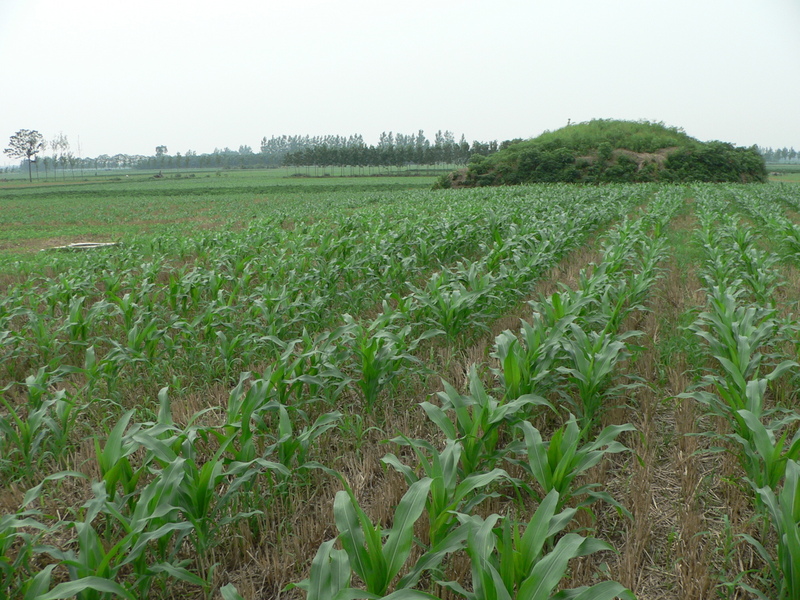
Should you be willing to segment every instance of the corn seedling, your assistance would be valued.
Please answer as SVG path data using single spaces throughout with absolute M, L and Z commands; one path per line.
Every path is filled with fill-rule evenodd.
M 791 459 L 786 464 L 786 477 L 782 490 L 778 493 L 767 487 L 760 487 L 757 491 L 767 509 L 777 536 L 777 558 L 759 541 L 748 535 L 742 535 L 756 550 L 768 566 L 771 582 L 777 587 L 779 600 L 800 600 L 800 463 Z M 765 593 L 750 586 L 739 584 L 747 591 L 754 594 L 761 600 L 772 600 Z
M 522 466 L 545 494 L 525 482 L 518 482 L 525 491 L 538 501 L 543 501 L 543 497 L 554 491 L 558 494 L 557 511 L 573 504 L 577 508 L 585 508 L 598 500 L 602 500 L 624 512 L 624 508 L 606 492 L 597 490 L 598 483 L 587 483 L 578 487 L 574 485 L 576 477 L 598 464 L 608 454 L 631 451 L 615 439 L 623 432 L 636 430 L 631 424 L 609 426 L 602 430 L 594 440 L 582 444 L 584 437 L 573 414 L 567 423 L 553 433 L 549 442 L 544 441 L 540 432 L 528 421 L 518 424 L 524 436 L 524 447 L 518 442 L 515 448 L 526 453 L 525 460 L 509 459 L 514 463 Z
M 49 458 L 60 460 L 69 443 L 70 436 L 78 415 L 71 400 L 66 398 L 65 390 L 59 390 L 43 398 L 40 390 L 32 383 L 33 377 L 28 378 L 29 400 L 26 413 L 23 406 L 14 407 L 4 398 L 0 397 L 0 402 L 7 411 L 5 415 L 0 414 L 0 447 L 3 457 L 0 466 L 14 472 L 16 464 L 24 467 L 25 476 L 30 476 Z
M 619 392 L 619 388 L 609 389 L 608 386 L 617 363 L 630 355 L 625 340 L 642 334 L 638 331 L 631 331 L 617 335 L 607 333 L 585 332 L 577 323 L 571 323 L 570 328 L 572 336 L 564 339 L 563 346 L 566 353 L 568 366 L 558 367 L 558 371 L 566 376 L 567 380 L 575 389 L 577 397 L 565 392 L 560 393 L 565 401 L 578 418 L 582 429 L 588 430 L 594 422 L 609 399 Z
M 498 359 L 501 367 L 494 372 L 499 376 L 506 400 L 513 400 L 528 394 L 547 392 L 555 382 L 556 375 L 553 364 L 559 354 L 564 333 L 573 316 L 560 318 L 553 327 L 546 327 L 541 319 L 536 318 L 530 323 L 522 319 L 521 340 L 508 330 L 503 332 L 495 338 L 495 349 L 492 356 Z
M 173 505 L 182 475 L 182 464 L 176 463 L 143 489 L 128 517 L 124 506 L 110 501 L 103 484 L 98 482 L 92 486 L 96 496 L 84 505 L 86 511 L 84 520 L 70 523 L 77 533 L 75 541 L 77 551 L 45 546 L 42 550 L 66 566 L 71 580 L 58 585 L 45 596 L 49 598 L 66 598 L 75 595 L 88 600 L 103 597 L 107 594 L 118 594 L 124 597 L 146 597 L 154 579 L 163 574 L 180 579 L 189 583 L 202 586 L 206 583 L 176 562 L 175 555 L 182 540 L 192 528 L 191 523 L 177 519 L 177 510 Z M 105 514 L 108 522 L 118 526 L 112 531 L 121 530 L 122 536 L 110 542 L 101 538 L 92 523 L 98 514 Z M 148 551 L 156 545 L 154 556 Z M 133 578 L 130 584 L 128 574 Z
M 105 444 L 102 448 L 99 438 L 95 437 L 94 442 L 96 459 L 105 488 L 110 500 L 115 500 L 118 484 L 121 488 L 123 495 L 127 496 L 134 493 L 141 477 L 146 471 L 145 463 L 135 468 L 129 457 L 141 446 L 133 439 L 133 435 L 140 425 L 134 425 L 131 431 L 124 435 L 134 411 L 132 410 L 125 413 L 113 428 L 106 438 Z
M 747 434 L 732 433 L 729 437 L 741 445 L 740 461 L 755 490 L 766 488 L 776 490 L 784 479 L 787 462 L 791 460 L 796 461 L 800 458 L 800 431 L 796 432 L 792 438 L 788 439 L 789 431 L 787 427 L 779 438 L 775 432 L 789 421 L 795 421 L 800 417 L 794 416 L 787 420 L 771 423 L 768 428 L 750 411 L 743 409 L 738 411 L 737 422 L 747 427 Z
M 477 491 L 486 488 L 497 480 L 510 477 L 504 470 L 496 468 L 487 473 L 473 473 L 462 479 L 459 476 L 459 464 L 463 447 L 459 441 L 447 440 L 444 448 L 440 453 L 429 443 L 424 440 L 411 440 L 403 436 L 391 440 L 398 444 L 411 446 L 416 454 L 423 474 L 431 480 L 430 498 L 425 502 L 429 521 L 429 540 L 432 547 L 439 545 L 450 533 L 457 523 L 456 513 L 470 513 L 473 508 L 492 495 Z M 402 463 L 395 455 L 389 453 L 381 461 L 402 473 L 409 487 L 421 479 L 412 468 Z
M 33 517 L 37 514 L 32 511 L 22 511 L 18 514 L 6 514 L 0 515 L 0 596 L 10 598 L 21 595 L 21 589 L 25 587 L 26 576 L 29 577 L 32 569 L 31 560 L 34 554 L 34 547 L 40 533 L 48 529 Z
M 405 340 L 410 333 L 410 327 L 407 326 L 393 331 L 385 326 L 387 317 L 383 314 L 367 328 L 357 323 L 347 313 L 343 317 L 353 337 L 352 350 L 355 359 L 353 367 L 355 382 L 362 394 L 367 412 L 372 413 L 380 393 L 399 374 L 409 369 L 409 365 L 419 364 L 419 360 L 411 354 L 422 340 L 432 337 L 439 332 L 434 331 L 425 334 L 413 343 L 409 343 Z
M 462 444 L 461 467 L 462 478 L 482 470 L 490 470 L 505 453 L 505 449 L 499 448 L 500 434 L 504 425 L 510 428 L 517 422 L 527 417 L 526 411 L 532 406 L 545 406 L 555 411 L 554 407 L 542 397 L 533 395 L 525 395 L 511 401 L 503 403 L 494 398 L 487 393 L 473 364 L 469 374 L 469 396 L 463 396 L 448 383 L 443 381 L 444 391 L 438 393 L 442 403 L 441 407 L 426 402 L 420 403 L 427 415 L 442 431 L 448 439 L 458 441 Z
M 290 407 L 276 404 L 267 405 L 266 409 L 276 409 L 279 414 L 278 430 L 275 442 L 267 447 L 265 455 L 277 458 L 278 462 L 293 472 L 306 466 L 312 445 L 318 438 L 330 429 L 337 427 L 343 416 L 341 412 L 335 411 L 321 415 L 310 425 L 305 426 L 301 431 L 296 432 L 289 414 Z M 295 408 L 294 412 L 306 418 L 305 413 Z
M 467 600 L 544 600 L 559 598 L 591 598 L 597 600 L 620 598 L 635 598 L 632 593 L 616 582 L 606 581 L 589 587 L 558 591 L 569 572 L 569 560 L 601 551 L 614 550 L 610 545 L 594 538 L 586 538 L 574 533 L 567 533 L 552 546 L 553 537 L 567 526 L 574 516 L 574 509 L 557 512 L 558 492 L 551 492 L 541 503 L 522 533 L 517 525 L 506 518 L 499 530 L 494 527 L 501 517 L 495 513 L 485 520 L 477 516 L 462 515 L 460 518 L 469 531 L 466 550 L 471 559 L 472 591 L 467 591 L 459 582 L 439 582 Z
M 582 290 L 574 291 L 561 284 L 561 290 L 553 293 L 550 297 L 537 302 L 531 302 L 534 314 L 534 320 L 541 320 L 547 329 L 555 328 L 559 322 L 568 323 L 579 318 L 586 312 L 591 311 L 590 307 L 596 303 L 596 298 L 587 296 Z
M 487 320 L 486 307 L 494 296 L 489 293 L 491 288 L 480 290 L 470 290 L 448 271 L 433 274 L 424 290 L 409 284 L 412 294 L 420 306 L 418 319 L 437 329 L 441 329 L 449 341 L 456 341 L 461 334 L 477 329 L 486 330 L 485 320 Z
M 391 529 L 384 531 L 380 524 L 373 524 L 359 505 L 352 491 L 343 478 L 338 476 L 346 489 L 337 493 L 334 503 L 334 516 L 343 550 L 333 550 L 333 540 L 323 544 L 312 563 L 311 577 L 296 585 L 308 592 L 308 598 L 382 598 L 405 599 L 428 598 L 432 596 L 411 589 L 425 571 L 437 568 L 446 553 L 457 550 L 463 541 L 463 535 L 451 535 L 445 541 L 448 546 L 435 548 L 428 552 L 394 585 L 395 591 L 389 594 L 390 587 L 404 566 L 411 552 L 414 525 L 424 510 L 426 498 L 432 482 L 426 477 L 413 483 L 398 504 Z M 365 584 L 366 590 L 353 590 L 349 588 L 352 572 L 356 573 Z
M 396 510 L 392 527 L 383 543 L 384 532 L 379 524 L 373 524 L 358 504 L 354 495 L 349 488 L 337 493 L 334 504 L 334 516 L 342 545 L 347 553 L 352 567 L 365 584 L 368 591 L 375 594 L 382 595 L 387 593 L 392 582 L 404 565 L 411 551 L 414 524 L 423 512 L 426 498 L 432 482 L 428 477 L 412 484 L 401 500 Z
M 708 343 L 708 352 L 722 367 L 722 376 L 710 374 L 705 376 L 702 384 L 713 386 L 714 392 L 696 391 L 684 395 L 708 406 L 713 413 L 727 418 L 732 422 L 736 434 L 750 441 L 750 426 L 742 419 L 739 411 L 746 410 L 760 420 L 774 411 L 764 409 L 764 399 L 768 384 L 796 366 L 795 361 L 782 361 L 763 377 L 759 376 L 764 356 L 759 349 L 773 344 L 778 325 L 774 318 L 774 310 L 737 306 L 737 295 L 716 286 L 710 297 L 711 310 L 700 315 L 689 329 Z

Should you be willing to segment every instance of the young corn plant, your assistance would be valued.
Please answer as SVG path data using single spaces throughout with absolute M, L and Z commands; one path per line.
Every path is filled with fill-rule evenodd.
M 447 270 L 431 276 L 425 289 L 421 289 L 409 284 L 412 293 L 419 305 L 419 319 L 438 329 L 443 330 L 448 341 L 454 342 L 465 332 L 487 329 L 485 307 L 492 298 L 491 288 L 480 290 L 470 290 Z
M 215 565 L 212 561 L 213 549 L 221 542 L 223 533 L 228 530 L 228 526 L 242 519 L 261 514 L 261 510 L 251 506 L 245 493 L 250 483 L 262 472 L 275 472 L 285 477 L 290 473 L 283 465 L 258 458 L 245 462 L 231 460 L 226 457 L 229 447 L 235 439 L 235 435 L 219 437 L 220 446 L 213 456 L 200 463 L 196 441 L 203 432 L 195 428 L 169 439 L 161 439 L 144 431 L 135 437 L 152 455 L 155 461 L 163 466 L 165 473 L 178 467 L 180 474 L 171 508 L 180 512 L 184 521 L 191 524 L 191 538 L 197 551 L 201 569 L 208 581 L 212 577 Z
M 429 545 L 435 547 L 442 543 L 458 523 L 456 513 L 470 513 L 474 507 L 493 494 L 488 494 L 481 491 L 500 479 L 509 479 L 508 474 L 502 469 L 496 468 L 488 472 L 473 473 L 461 479 L 459 465 L 463 448 L 461 443 L 451 439 L 447 440 L 444 448 L 440 453 L 426 440 L 412 440 L 403 436 L 390 440 L 398 444 L 411 446 L 417 456 L 423 475 L 431 479 L 430 497 L 426 500 L 426 507 L 429 523 Z M 402 463 L 396 455 L 389 453 L 381 461 L 392 467 L 403 475 L 409 487 L 421 479 L 411 467 Z
M 70 442 L 70 437 L 79 414 L 71 399 L 67 398 L 65 390 L 59 390 L 53 393 L 46 392 L 37 385 L 43 375 L 40 369 L 39 377 L 29 376 L 26 382 L 28 389 L 28 402 L 15 408 L 5 397 L 0 397 L 0 403 L 6 410 L 6 414 L 0 414 L 0 449 L 2 456 L 0 460 L 0 469 L 14 473 L 11 477 L 31 477 L 49 457 L 59 461 Z M 21 465 L 23 472 L 18 472 Z
M 61 361 L 63 354 L 63 349 L 65 342 L 58 338 L 57 332 L 52 326 L 52 319 L 32 311 L 28 313 L 28 330 L 32 332 L 33 336 L 29 339 L 32 346 L 32 354 L 36 355 L 37 364 L 44 364 L 51 368 L 56 368 Z
M 741 292 L 715 287 L 710 290 L 709 299 L 709 310 L 700 314 L 689 330 L 707 342 L 709 354 L 719 362 L 727 378 L 734 382 L 739 390 L 743 389 L 744 382 L 757 378 L 764 356 L 760 351 L 761 347 L 773 345 L 778 333 L 778 323 L 775 319 L 775 311 L 754 306 L 739 306 L 738 301 Z M 787 361 L 780 368 L 779 374 L 793 364 Z
M 777 588 L 779 600 L 800 600 L 800 463 L 790 459 L 786 464 L 786 477 L 781 491 L 777 493 L 769 487 L 763 487 L 756 490 L 767 509 L 777 536 L 777 557 L 767 550 L 763 543 L 748 535 L 742 535 L 743 539 L 749 542 L 767 564 L 770 575 L 769 579 Z M 748 592 L 754 594 L 761 600 L 774 600 L 769 596 L 756 588 L 739 583 Z
M 77 533 L 75 540 L 75 549 L 63 550 L 53 547 L 43 550 L 67 568 L 69 575 L 69 581 L 61 583 L 40 598 L 52 599 L 76 597 L 80 600 L 99 600 L 115 596 L 133 600 L 135 597 L 129 587 L 118 582 L 121 577 L 122 565 L 128 546 L 119 542 L 108 549 L 99 534 L 90 522 L 74 522 L 70 524 Z
M 94 437 L 95 454 L 102 480 L 109 498 L 112 502 L 116 498 L 117 488 L 121 487 L 123 495 L 127 497 L 132 496 L 136 490 L 140 479 L 147 471 L 147 465 L 144 461 L 136 467 L 129 457 L 142 446 L 134 439 L 134 435 L 141 426 L 135 423 L 126 436 L 125 432 L 134 413 L 132 409 L 123 415 L 108 435 L 103 448 L 98 437 Z
M 760 373 L 765 357 L 760 348 L 773 345 L 776 339 L 778 324 L 774 318 L 775 310 L 740 306 L 736 305 L 738 294 L 715 286 L 710 293 L 710 310 L 701 314 L 689 329 L 708 343 L 708 353 L 720 364 L 722 376 L 710 374 L 704 377 L 703 384 L 713 386 L 714 393 L 700 390 L 684 395 L 708 406 L 712 413 L 725 417 L 732 423 L 736 434 L 749 441 L 751 437 L 749 425 L 742 419 L 739 411 L 747 410 L 760 420 L 774 411 L 764 409 L 764 399 L 768 385 L 797 364 L 793 361 L 787 360 L 778 363 L 769 373 L 761 378 Z
M 217 340 L 216 346 L 217 354 L 216 360 L 221 363 L 223 381 L 227 382 L 235 379 L 235 374 L 241 371 L 250 361 L 255 351 L 255 344 L 254 337 L 243 332 L 228 337 L 222 330 L 216 332 Z
M 524 446 L 518 442 L 515 449 L 526 454 L 524 459 L 508 459 L 521 466 L 539 486 L 533 486 L 523 481 L 517 482 L 527 493 L 540 502 L 553 491 L 557 492 L 558 502 L 556 510 L 560 511 L 569 505 L 586 509 L 597 500 L 602 500 L 623 512 L 627 512 L 609 493 L 595 489 L 601 484 L 591 483 L 575 486 L 576 477 L 598 464 L 607 454 L 626 452 L 631 450 L 615 439 L 624 431 L 636 431 L 632 424 L 607 426 L 592 441 L 583 443 L 583 434 L 573 414 L 566 424 L 554 432 L 549 442 L 544 441 L 540 432 L 529 422 L 525 421 L 518 425 L 524 436 Z
M 432 481 L 428 478 L 424 478 L 411 485 L 398 505 L 392 527 L 388 532 L 384 543 L 384 532 L 379 524 L 373 524 L 358 504 L 354 494 L 349 488 L 337 493 L 334 503 L 334 516 L 341 542 L 357 575 L 364 581 L 368 592 L 379 595 L 384 595 L 404 565 L 411 551 L 414 525 L 423 512 L 427 495 Z M 405 581 L 397 584 L 399 588 L 410 587 Z
M 347 551 L 334 548 L 337 538 L 322 543 L 311 563 L 310 573 L 308 578 L 296 584 L 289 584 L 288 589 L 296 587 L 305 591 L 307 600 L 325 600 L 334 599 L 349 591 L 352 578 L 352 570 Z
M 741 259 L 744 269 L 742 276 L 744 284 L 748 286 L 756 302 L 765 306 L 775 307 L 776 299 L 776 291 L 781 284 L 779 280 L 779 273 L 775 266 L 779 261 L 779 257 L 775 254 L 769 254 L 754 248 L 750 248 L 741 255 Z
M 276 409 L 279 414 L 278 433 L 270 436 L 275 440 L 273 444 L 268 445 L 264 456 L 276 457 L 279 463 L 292 473 L 296 472 L 309 464 L 309 454 L 315 441 L 327 431 L 337 427 L 343 415 L 340 411 L 334 411 L 320 415 L 313 424 L 307 425 L 297 432 L 289 413 L 290 408 L 276 403 L 271 403 L 266 409 Z M 305 412 L 295 408 L 295 413 L 300 415 L 302 419 L 307 419 Z
M 796 414 L 786 419 L 773 421 L 766 427 L 753 412 L 743 409 L 738 411 L 737 423 L 744 424 L 748 431 L 743 435 L 733 432 L 729 437 L 741 445 L 740 461 L 754 489 L 758 490 L 765 487 L 776 491 L 785 477 L 786 466 L 789 461 L 797 461 L 800 456 L 800 431 L 796 431 L 792 438 L 788 440 L 789 428 L 784 426 L 800 418 Z M 779 438 L 775 435 L 782 427 L 784 431 Z
M 489 395 L 486 391 L 473 364 L 469 374 L 469 396 L 463 396 L 448 383 L 443 381 L 445 391 L 437 393 L 442 402 L 440 407 L 426 401 L 420 404 L 430 419 L 439 427 L 448 439 L 461 442 L 463 448 L 460 462 L 461 476 L 466 477 L 479 471 L 490 471 L 505 453 L 506 449 L 499 447 L 500 435 L 504 427 L 512 427 L 515 423 L 528 417 L 527 411 L 533 406 L 545 406 L 556 412 L 554 407 L 542 397 L 529 394 L 508 402 L 501 402 Z
M 352 380 L 342 370 L 352 357 L 346 342 L 349 334 L 349 327 L 345 324 L 312 337 L 304 331 L 302 338 L 298 341 L 302 348 L 300 355 L 301 361 L 294 369 L 294 378 L 289 382 L 294 385 L 299 384 L 299 399 L 315 399 L 322 398 L 333 404 Z
M 231 444 L 231 450 L 236 460 L 243 462 L 252 461 L 257 455 L 258 451 L 256 447 L 257 439 L 254 435 L 252 421 L 254 417 L 258 418 L 259 414 L 268 402 L 268 386 L 266 381 L 262 379 L 253 382 L 245 393 L 244 387 L 250 376 L 250 373 L 241 373 L 238 384 L 230 393 L 228 402 L 226 423 L 224 429 L 228 436 L 233 436 L 238 433 L 238 445 Z
M 543 600 L 569 598 L 600 600 L 611 600 L 615 598 L 635 599 L 632 593 L 619 583 L 607 581 L 586 587 L 558 590 L 569 573 L 569 562 L 575 558 L 613 549 L 609 544 L 591 537 L 586 538 L 574 533 L 565 534 L 553 545 L 554 536 L 563 530 L 574 517 L 575 509 L 557 511 L 558 493 L 552 490 L 543 500 L 522 533 L 518 524 L 506 517 L 500 529 L 495 527 L 501 516 L 494 513 L 485 520 L 478 516 L 460 515 L 460 519 L 469 532 L 466 549 L 471 561 L 472 591 L 467 591 L 458 581 L 439 582 L 466 600 Z
M 567 380 L 574 388 L 576 396 L 562 391 L 562 396 L 571 409 L 577 416 L 582 429 L 588 431 L 609 401 L 619 392 L 620 388 L 609 388 L 609 383 L 618 362 L 627 358 L 630 354 L 625 340 L 642 334 L 638 331 L 631 331 L 621 334 L 586 332 L 576 323 L 570 323 L 570 329 L 572 335 L 564 340 L 563 346 L 567 356 L 567 366 L 558 367 L 558 371 L 566 376 Z
M 541 320 L 547 330 L 557 327 L 559 322 L 568 324 L 581 319 L 584 314 L 590 312 L 592 308 L 597 302 L 596 297 L 588 295 L 581 290 L 574 291 L 561 284 L 561 290 L 553 293 L 550 297 L 537 302 L 531 302 L 534 320 Z
M 275 388 L 284 380 L 277 378 L 254 380 L 245 393 L 244 386 L 249 379 L 250 373 L 242 373 L 238 384 L 230 394 L 224 435 L 217 437 L 221 442 L 231 437 L 235 442 L 228 447 L 237 462 L 248 462 L 258 458 L 276 458 L 280 464 L 293 473 L 307 465 L 310 452 L 318 438 L 330 429 L 337 427 L 343 415 L 337 411 L 322 414 L 311 424 L 306 425 L 298 432 L 298 422 L 293 422 L 292 414 L 307 422 L 308 418 L 305 412 L 297 406 L 285 405 L 272 398 L 280 395 Z M 271 412 L 278 412 L 277 428 L 264 417 Z
M 36 543 L 42 532 L 47 531 L 47 527 L 34 518 L 38 514 L 33 511 L 22 511 L 17 514 L 6 514 L 0 515 L 0 597 L 11 598 L 23 596 L 23 589 L 28 586 L 27 582 L 33 569 L 32 560 Z
M 501 368 L 493 370 L 500 380 L 505 400 L 513 400 L 528 394 L 543 393 L 549 390 L 555 382 L 556 374 L 553 365 L 561 350 L 562 339 L 569 324 L 575 317 L 569 316 L 558 320 L 553 327 L 547 327 L 541 319 L 535 318 L 530 323 L 522 319 L 521 340 L 507 329 L 495 338 L 495 349 L 491 356 L 498 359 Z
M 279 357 L 261 377 L 269 384 L 271 397 L 281 404 L 300 404 L 323 399 L 333 404 L 343 390 L 352 381 L 340 368 L 350 359 L 350 352 L 342 338 L 347 338 L 348 328 L 344 326 L 312 337 L 305 329 L 301 338 L 286 342 L 268 335 L 263 339 L 273 343 L 282 351 Z
M 420 342 L 438 334 L 436 330 L 427 332 L 412 343 L 407 340 L 411 330 L 410 326 L 395 328 L 390 326 L 383 314 L 366 327 L 358 323 L 347 313 L 343 317 L 351 332 L 352 338 L 352 350 L 355 359 L 353 367 L 355 374 L 354 380 L 362 395 L 367 413 L 372 413 L 380 392 L 405 370 L 409 370 L 411 365 L 419 365 L 420 361 L 412 354 Z
M 56 586 L 41 598 L 66 598 L 76 596 L 81 599 L 90 600 L 115 596 L 139 598 L 148 596 L 154 579 L 163 576 L 174 577 L 194 585 L 204 586 L 205 582 L 176 561 L 176 552 L 192 527 L 191 523 L 178 519 L 178 512 L 173 504 L 182 474 L 182 466 L 178 461 L 163 472 L 143 489 L 130 513 L 123 504 L 110 501 L 102 481 L 93 484 L 94 497 L 84 504 L 84 519 L 69 524 L 77 533 L 73 546 L 67 550 L 45 545 L 41 550 L 67 567 L 70 579 Z M 99 514 L 104 514 L 109 526 L 102 536 L 92 524 Z M 49 577 L 45 577 L 40 585 L 49 586 Z M 120 536 L 109 539 L 110 535 L 118 532 Z
M 380 524 L 373 524 L 359 505 L 351 489 L 340 475 L 345 489 L 337 493 L 334 503 L 334 517 L 343 550 L 334 550 L 334 539 L 324 543 L 315 556 L 309 578 L 295 585 L 305 591 L 309 600 L 360 598 L 411 600 L 434 597 L 412 589 L 424 573 L 438 568 L 445 555 L 460 548 L 463 542 L 461 532 L 446 539 L 445 544 L 430 550 L 402 577 L 395 581 L 405 566 L 412 549 L 414 525 L 424 510 L 426 499 L 432 482 L 430 478 L 422 478 L 411 485 L 397 506 L 391 530 L 384 531 Z M 353 572 L 364 582 L 365 590 L 354 589 L 350 586 Z

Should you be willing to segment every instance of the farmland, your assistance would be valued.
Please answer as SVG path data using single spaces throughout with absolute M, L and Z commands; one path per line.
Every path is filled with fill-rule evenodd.
M 211 174 L 159 180 L 148 177 L 40 186 L 9 185 L 0 194 L 0 598 L 335 598 L 615 598 L 699 598 L 800 598 L 800 436 L 797 425 L 800 329 L 797 325 L 800 185 L 548 185 L 427 191 L 434 178 L 265 178 L 257 174 Z M 37 252 L 42 248 L 85 240 L 120 242 L 113 247 L 84 252 Z

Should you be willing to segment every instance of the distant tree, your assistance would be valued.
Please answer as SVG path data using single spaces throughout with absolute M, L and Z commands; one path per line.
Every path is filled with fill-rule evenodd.
M 50 143 L 53 152 L 54 174 L 55 176 L 57 164 L 61 163 L 63 178 L 66 179 L 66 166 L 71 156 L 70 145 L 67 136 L 60 132 L 58 133 Z
M 34 130 L 21 129 L 10 137 L 9 146 L 3 152 L 12 158 L 27 159 L 29 174 L 29 181 L 32 181 L 31 163 L 35 160 L 36 155 L 41 152 L 46 148 L 46 142 L 43 137 L 38 131 Z
M 157 162 L 159 163 L 159 167 L 164 167 L 164 158 L 168 151 L 167 146 L 163 145 L 156 146 L 156 154 Z
M 462 134 L 458 147 L 458 158 L 457 162 L 460 164 L 465 164 L 469 160 L 470 152 L 470 146 L 466 139 L 464 134 Z
M 59 158 L 62 133 L 58 133 L 50 142 L 50 146 L 52 153 L 52 161 L 54 174 L 54 178 L 57 179 L 57 170 Z
M 51 162 L 51 160 L 49 157 L 45 156 L 42 160 L 43 160 L 43 163 L 45 171 L 45 179 L 49 178 L 48 177 L 48 167 Z

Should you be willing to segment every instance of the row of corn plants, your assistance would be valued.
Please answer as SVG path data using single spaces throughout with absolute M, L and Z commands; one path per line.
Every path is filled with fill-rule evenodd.
M 791 336 L 792 325 L 781 319 L 775 301 L 775 291 L 782 282 L 776 267 L 778 256 L 758 249 L 758 236 L 729 209 L 718 195 L 699 193 L 697 207 L 700 224 L 698 238 L 705 255 L 701 275 L 707 295 L 707 306 L 689 329 L 704 341 L 709 365 L 696 390 L 683 394 L 705 406 L 711 414 L 721 417 L 731 426 L 728 433 L 711 435 L 727 440 L 742 467 L 757 513 L 771 521 L 776 548 L 768 550 L 770 531 L 765 526 L 760 539 L 744 535 L 765 561 L 768 574 L 752 573 L 763 582 L 761 590 L 745 582 L 743 572 L 736 583 L 743 589 L 761 598 L 800 598 L 800 512 L 797 507 L 800 439 L 797 423 L 800 417 L 792 407 L 782 406 L 771 392 L 779 378 L 795 372 L 798 365 L 780 350 Z M 757 203 L 748 202 L 745 211 L 751 216 L 764 216 L 768 210 L 756 208 Z
M 605 237 L 603 261 L 582 277 L 579 291 L 564 290 L 535 305 L 534 324 L 523 322 L 521 340 L 508 331 L 497 337 L 494 354 L 503 366 L 495 371 L 501 386 L 488 392 L 475 365 L 468 374 L 469 388 L 464 394 L 445 381 L 438 404 L 425 401 L 420 406 L 442 435 L 433 440 L 398 437 L 390 441 L 412 452 L 405 461 L 391 452 L 382 461 L 402 475 L 408 486 L 388 531 L 370 520 L 344 478 L 336 472 L 344 488 L 336 497 L 333 508 L 338 536 L 321 545 L 311 565 L 309 577 L 298 584 L 309 599 L 358 597 L 371 598 L 437 598 L 429 583 L 421 591 L 419 581 L 436 582 L 439 588 L 464 598 L 601 598 L 632 597 L 631 593 L 613 580 L 571 590 L 564 589 L 570 559 L 612 549 L 606 542 L 565 531 L 574 527 L 575 514 L 601 499 L 624 511 L 622 505 L 595 484 L 577 481 L 608 455 L 628 450 L 616 437 L 635 428 L 630 424 L 612 425 L 595 434 L 591 429 L 606 397 L 604 387 L 623 352 L 627 334 L 620 334 L 611 350 L 593 337 L 595 354 L 569 368 L 577 345 L 587 344 L 591 334 L 615 335 L 626 315 L 640 308 L 658 274 L 657 264 L 665 254 L 660 233 L 683 199 L 681 193 L 658 198 L 647 218 L 624 222 Z M 447 555 L 464 552 L 471 563 L 471 589 L 447 576 Z M 567 409 L 565 424 L 546 441 L 530 419 L 542 409 L 563 417 L 561 406 Z M 506 515 L 492 514 L 485 518 L 475 515 L 482 502 L 499 494 L 509 494 L 516 500 L 516 510 Z M 576 396 L 595 407 L 594 413 L 579 410 L 580 422 L 572 413 L 577 403 Z M 415 523 L 423 521 L 418 552 L 412 553 Z M 575 393 L 573 381 L 589 380 L 594 384 Z M 517 346 L 529 352 L 516 355 L 508 350 Z M 527 511 L 533 514 L 529 520 L 518 518 Z M 591 373 L 596 362 L 600 380 Z
M 795 186 L 776 185 L 753 189 L 741 186 L 731 186 L 728 191 L 736 207 L 761 227 L 768 231 L 767 235 L 774 249 L 782 260 L 788 260 L 796 264 L 800 258 L 800 229 L 791 216 L 800 210 L 800 195 Z

